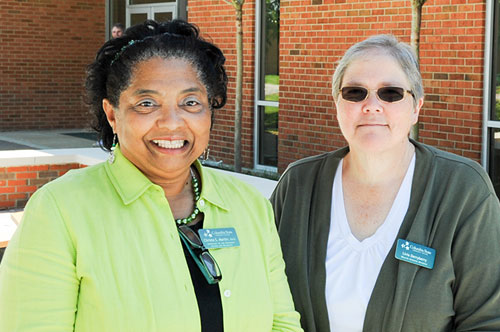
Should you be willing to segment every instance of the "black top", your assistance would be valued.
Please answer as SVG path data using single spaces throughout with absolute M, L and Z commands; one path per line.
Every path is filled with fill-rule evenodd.
M 190 273 L 198 304 L 201 322 L 202 332 L 223 332 L 223 320 L 222 305 L 220 295 L 219 287 L 218 283 L 214 284 L 209 284 L 202 273 L 194 260 L 182 241 L 181 241 Z M 198 230 L 203 227 L 203 220 L 189 227 L 198 234 Z M 193 248 L 192 249 L 195 253 L 199 254 L 201 250 Z

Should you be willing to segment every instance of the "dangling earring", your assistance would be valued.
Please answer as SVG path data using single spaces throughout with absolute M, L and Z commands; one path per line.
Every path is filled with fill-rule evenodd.
M 117 143 L 117 134 L 115 133 L 113 137 L 113 141 L 110 151 L 111 149 L 110 154 L 108 160 L 109 163 L 112 165 L 115 159 L 114 151 L 115 151 Z
M 203 161 L 207 161 L 209 159 L 209 155 L 210 149 L 207 147 L 203 153 L 202 155 L 202 159 Z

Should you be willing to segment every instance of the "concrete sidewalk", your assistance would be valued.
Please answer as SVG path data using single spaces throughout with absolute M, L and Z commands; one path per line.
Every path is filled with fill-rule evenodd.
M 57 130 L 32 130 L 5 132 L 0 132 L 0 151 L 10 150 L 29 149 L 41 150 L 44 149 L 57 149 L 80 148 L 87 148 L 96 147 L 97 145 L 96 135 L 90 129 L 61 129 Z

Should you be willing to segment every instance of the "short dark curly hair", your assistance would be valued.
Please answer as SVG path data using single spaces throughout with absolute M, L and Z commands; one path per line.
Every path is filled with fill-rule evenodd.
M 97 53 L 95 61 L 88 66 L 85 86 L 86 90 L 86 101 L 94 117 L 93 127 L 98 133 L 98 137 L 102 148 L 109 151 L 112 145 L 113 137 L 113 131 L 107 120 L 102 104 L 103 99 L 107 98 L 114 107 L 118 107 L 121 93 L 129 86 L 132 72 L 137 64 L 154 57 L 183 59 L 189 62 L 196 69 L 198 77 L 207 90 L 209 103 L 212 111 L 221 108 L 225 105 L 227 97 L 227 77 L 224 66 L 225 58 L 221 50 L 213 44 L 200 37 L 198 28 L 194 25 L 181 20 L 175 20 L 159 23 L 152 20 L 148 20 L 143 23 L 128 28 L 121 37 L 107 41 Z

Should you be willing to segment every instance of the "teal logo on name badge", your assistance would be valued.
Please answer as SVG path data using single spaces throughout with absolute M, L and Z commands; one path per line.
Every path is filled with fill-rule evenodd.
M 199 235 L 202 242 L 204 246 L 208 249 L 225 248 L 232 247 L 236 247 L 240 245 L 235 229 L 231 227 L 232 228 L 222 228 L 206 229 L 202 229 L 198 230 Z
M 421 266 L 425 268 L 432 269 L 434 265 L 435 257 L 436 253 L 435 249 L 428 247 L 402 239 L 398 239 L 395 256 L 399 260 Z

